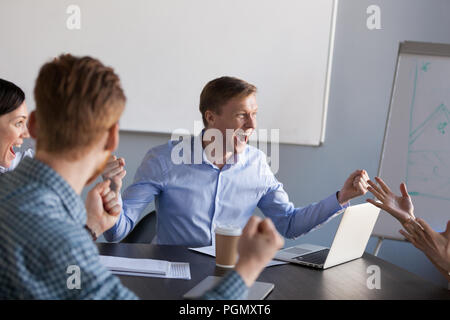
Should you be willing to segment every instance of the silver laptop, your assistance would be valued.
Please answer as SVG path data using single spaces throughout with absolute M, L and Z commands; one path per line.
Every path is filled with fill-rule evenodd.
M 303 244 L 283 249 L 276 254 L 275 259 L 322 269 L 326 269 L 361 257 L 364 252 L 373 229 L 378 217 L 380 209 L 369 203 L 349 207 L 345 210 L 332 244 L 330 248 L 308 244 Z

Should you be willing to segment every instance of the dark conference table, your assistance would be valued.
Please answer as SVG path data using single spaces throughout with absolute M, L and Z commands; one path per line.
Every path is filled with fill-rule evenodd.
M 267 300 L 289 300 L 298 299 L 319 300 L 343 300 L 428 299 L 450 300 L 450 291 L 438 286 L 388 262 L 365 252 L 362 258 L 324 270 L 318 270 L 293 264 L 280 265 L 267 268 L 262 272 L 257 281 L 270 282 L 275 284 L 275 289 L 268 295 Z M 188 291 L 206 277 L 212 275 L 221 276 L 228 271 L 215 266 L 215 258 L 190 250 L 186 247 L 144 244 L 112 243 L 97 243 L 98 248 L 101 255 L 108 255 L 132 258 L 147 258 L 190 263 L 191 280 L 186 280 L 128 276 L 119 276 L 122 283 L 142 299 L 162 299 L 179 300 Z M 367 281 L 373 274 L 367 272 L 367 268 L 372 265 L 379 266 L 381 276 L 380 289 L 368 289 Z

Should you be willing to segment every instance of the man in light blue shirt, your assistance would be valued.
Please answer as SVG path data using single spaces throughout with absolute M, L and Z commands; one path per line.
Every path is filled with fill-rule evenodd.
M 154 240 L 157 244 L 180 245 L 198 247 L 211 245 L 214 241 L 214 230 L 217 225 L 231 225 L 244 226 L 257 206 L 268 217 L 272 219 L 278 231 L 287 238 L 294 238 L 303 235 L 339 213 L 347 206 L 350 199 L 365 194 L 368 177 L 364 170 L 358 170 L 351 174 L 340 191 L 332 194 L 323 200 L 302 208 L 296 208 L 289 198 L 282 185 L 275 177 L 267 163 L 265 154 L 247 143 L 250 136 L 256 128 L 256 115 L 258 107 L 256 101 L 256 87 L 242 80 L 229 77 L 222 77 L 209 82 L 202 91 L 200 98 L 200 109 L 205 127 L 201 135 L 179 141 L 171 141 L 148 151 L 136 173 L 134 181 L 122 194 L 123 209 L 116 224 L 104 234 L 107 241 L 120 241 L 131 231 L 146 207 L 154 200 L 157 213 L 157 236 Z

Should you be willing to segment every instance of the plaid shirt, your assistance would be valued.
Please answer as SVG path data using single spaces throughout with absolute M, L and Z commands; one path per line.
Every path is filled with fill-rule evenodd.
M 215 287 L 207 292 L 203 295 L 202 299 L 209 300 L 232 300 L 245 299 L 248 294 L 248 289 L 243 281 L 241 277 L 237 272 L 233 270 L 226 275 Z
M 97 249 L 89 234 L 84 228 L 86 221 L 86 212 L 82 200 L 65 180 L 52 169 L 36 159 L 24 158 L 16 169 L 0 176 L 0 299 L 136 299 L 135 295 L 121 284 L 118 278 L 114 276 L 100 263 Z M 247 289 L 237 272 L 232 272 L 222 280 L 220 286 L 206 294 L 204 298 L 217 299 L 236 299 L 245 297 Z

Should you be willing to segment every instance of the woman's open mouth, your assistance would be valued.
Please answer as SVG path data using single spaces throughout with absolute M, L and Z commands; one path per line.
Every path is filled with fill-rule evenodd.
M 10 146 L 9 150 L 11 154 L 13 159 L 16 157 L 16 153 L 15 152 L 14 147 L 20 148 L 21 146 L 21 144 L 14 144 Z
M 11 146 L 10 149 L 10 151 L 15 158 L 15 154 L 16 155 L 14 151 L 13 146 Z

